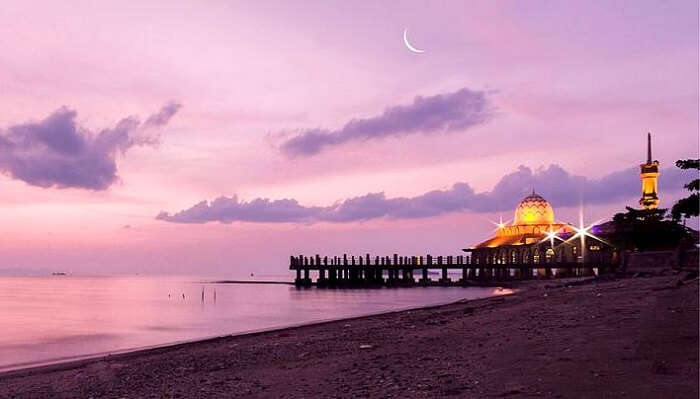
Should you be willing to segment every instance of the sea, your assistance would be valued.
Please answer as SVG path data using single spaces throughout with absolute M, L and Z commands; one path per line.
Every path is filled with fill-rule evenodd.
M 216 283 L 211 279 L 187 277 L 96 276 L 52 276 L 0 277 L 0 371 L 117 353 L 227 335 L 259 331 L 324 321 L 452 302 L 462 299 L 473 299 L 502 294 L 503 290 L 491 287 L 442 287 L 351 289 L 299 289 L 287 284 L 260 284 Z

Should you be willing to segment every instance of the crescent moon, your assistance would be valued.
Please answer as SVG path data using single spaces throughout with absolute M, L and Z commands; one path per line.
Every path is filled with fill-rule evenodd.
M 407 29 L 405 29 L 403 33 L 403 39 L 405 44 L 409 51 L 416 53 L 422 53 L 425 51 L 420 49 L 419 49 L 411 45 L 408 39 L 407 34 Z

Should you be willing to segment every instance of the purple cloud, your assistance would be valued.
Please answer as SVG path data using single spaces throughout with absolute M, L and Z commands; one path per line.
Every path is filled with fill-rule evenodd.
M 170 120 L 178 111 L 182 105 L 174 102 L 170 102 L 162 107 L 158 112 L 148 117 L 144 123 L 144 127 L 148 128 L 151 127 L 161 127 L 167 124 Z
M 39 187 L 80 188 L 95 190 L 105 190 L 118 179 L 115 158 L 117 152 L 124 153 L 133 146 L 152 145 L 158 143 L 158 137 L 153 135 L 151 130 L 166 125 L 181 106 L 176 103 L 168 103 L 159 112 L 149 117 L 142 124 L 137 117 L 132 116 L 121 119 L 114 127 L 93 132 L 76 124 L 77 112 L 63 106 L 41 121 L 15 125 L 0 131 L 0 170 L 11 177 Z
M 362 141 L 393 136 L 401 136 L 419 133 L 429 134 L 447 131 L 463 130 L 486 122 L 493 114 L 485 93 L 464 88 L 459 91 L 427 97 L 417 96 L 411 105 L 399 105 L 386 108 L 381 115 L 370 118 L 349 120 L 340 130 L 312 129 L 303 130 L 300 134 L 285 141 L 280 146 L 281 151 L 290 157 L 315 155 L 327 147 L 338 145 L 353 141 Z
M 492 191 L 477 193 L 466 183 L 457 183 L 447 190 L 436 190 L 414 197 L 385 198 L 384 193 L 372 193 L 348 199 L 328 207 L 305 207 L 293 199 L 273 200 L 259 198 L 249 202 L 239 201 L 237 197 L 221 197 L 211 202 L 203 201 L 188 209 L 172 214 L 161 212 L 156 219 L 178 223 L 203 223 L 215 221 L 229 223 L 236 221 L 257 222 L 301 222 L 306 223 L 323 222 L 352 222 L 379 218 L 402 219 L 424 218 L 451 212 L 468 210 L 479 212 L 512 210 L 518 201 L 525 196 L 534 188 L 555 206 L 571 206 L 583 201 L 587 203 L 608 203 L 637 196 L 639 191 L 639 180 L 637 167 L 612 173 L 600 179 L 590 179 L 570 174 L 558 165 L 551 165 L 547 168 L 534 171 L 524 166 L 502 178 Z M 689 176 L 674 168 L 664 170 L 660 181 L 662 190 L 669 192 L 681 190 Z
M 286 199 L 272 201 L 268 199 L 259 198 L 249 202 L 241 201 L 235 195 L 231 197 L 219 197 L 210 203 L 202 201 L 190 208 L 171 215 L 162 211 L 155 219 L 181 223 L 204 223 L 212 221 L 218 221 L 222 223 L 230 223 L 234 221 L 259 222 L 307 222 L 314 221 L 323 208 L 317 207 L 305 207 L 299 204 L 296 200 Z

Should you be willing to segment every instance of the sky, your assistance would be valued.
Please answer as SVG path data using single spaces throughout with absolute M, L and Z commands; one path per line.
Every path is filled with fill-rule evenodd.
M 660 191 L 662 208 L 684 195 L 682 184 L 693 177 L 674 168 L 677 159 L 698 157 L 698 5 L 696 1 L 445 1 L 359 2 L 201 1 L 132 1 L 6 2 L 0 7 L 0 178 L 0 270 L 55 270 L 94 274 L 128 273 L 221 276 L 285 273 L 290 254 L 458 254 L 460 249 L 488 237 L 500 215 L 508 221 L 520 200 L 534 189 L 552 203 L 558 221 L 575 222 L 581 209 L 587 222 L 607 218 L 639 200 L 638 167 L 646 158 L 646 132 L 652 132 L 654 158 L 661 162 Z M 425 51 L 419 55 L 408 50 L 402 36 L 406 28 L 412 45 Z

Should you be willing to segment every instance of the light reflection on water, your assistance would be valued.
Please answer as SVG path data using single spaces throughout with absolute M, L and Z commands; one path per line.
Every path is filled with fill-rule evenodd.
M 139 277 L 94 277 L 52 276 L 48 277 L 0 277 L 0 369 L 86 355 L 105 353 L 208 337 L 360 315 L 508 293 L 502 289 L 474 287 L 369 289 L 297 289 L 290 285 L 207 284 L 190 279 Z

